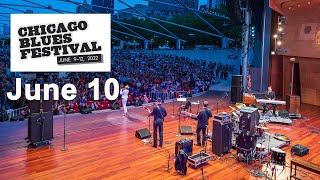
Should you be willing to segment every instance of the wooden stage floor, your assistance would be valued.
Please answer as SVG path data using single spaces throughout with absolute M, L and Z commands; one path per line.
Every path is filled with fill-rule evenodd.
M 67 132 L 66 141 L 67 151 L 60 150 L 63 146 L 63 117 L 54 117 L 54 136 L 53 145 L 36 149 L 27 149 L 24 139 L 27 135 L 27 127 L 26 122 L 10 122 L 0 123 L 0 179 L 124 179 L 202 179 L 201 170 L 189 168 L 186 176 L 177 175 L 174 168 L 167 172 L 165 172 L 169 153 L 171 154 L 170 167 L 174 167 L 174 143 L 181 138 L 176 136 L 178 129 L 178 117 L 172 118 L 172 102 L 165 105 L 169 114 L 166 118 L 164 124 L 164 147 L 155 149 L 135 137 L 135 130 L 148 127 L 147 113 L 143 108 L 129 109 L 129 117 L 122 117 L 122 111 L 107 112 L 84 115 L 67 115 Z M 291 155 L 290 150 L 292 146 L 299 143 L 310 148 L 310 154 L 300 158 L 320 165 L 320 137 L 319 133 L 320 123 L 320 107 L 302 104 L 302 113 L 307 119 L 294 120 L 293 125 L 267 124 L 270 132 L 283 134 L 291 138 L 291 144 L 281 149 L 287 152 L 287 163 L 290 164 Z M 254 176 L 251 172 L 252 168 L 264 171 L 266 165 L 255 164 L 248 166 L 244 163 L 240 163 L 229 154 L 208 162 L 210 163 L 204 167 L 204 175 L 210 179 L 266 179 Z M 210 92 L 200 97 L 196 97 L 191 101 L 208 100 L 210 106 L 215 110 L 215 102 L 221 97 L 221 93 Z M 305 179 L 320 179 L 320 176 L 303 171 L 298 171 L 299 176 Z M 288 179 L 290 168 L 286 168 L 282 173 L 279 169 L 277 179 Z M 188 119 L 181 121 L 181 125 L 192 125 L 195 131 L 196 121 Z M 228 104 L 224 104 L 220 110 L 229 112 Z M 193 153 L 198 153 L 202 148 L 195 146 Z M 195 135 L 189 135 L 184 137 L 196 139 Z M 207 150 L 211 152 L 211 142 L 209 142 Z M 177 103 L 175 103 L 175 113 L 177 110 Z M 232 154 L 236 154 L 235 150 L 231 150 Z M 208 127 L 212 128 L 211 121 Z M 193 107 L 194 112 L 198 107 Z

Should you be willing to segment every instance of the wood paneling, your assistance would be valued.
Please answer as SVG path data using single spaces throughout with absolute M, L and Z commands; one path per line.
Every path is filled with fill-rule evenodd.
M 54 134 L 53 147 L 44 147 L 37 149 L 26 149 L 24 138 L 28 129 L 25 122 L 0 123 L 0 179 L 41 179 L 125 179 L 201 179 L 201 170 L 189 168 L 186 176 L 177 175 L 172 168 L 168 174 L 163 166 L 167 165 L 168 155 L 171 154 L 170 167 L 174 166 L 174 143 L 181 138 L 176 136 L 178 125 L 178 117 L 171 118 L 169 114 L 164 123 L 164 147 L 155 149 L 149 144 L 145 144 L 134 136 L 135 131 L 148 126 L 147 114 L 143 108 L 129 109 L 129 118 L 123 117 L 121 111 L 108 112 L 84 115 L 67 115 L 67 143 L 68 151 L 60 151 L 63 144 L 63 117 L 54 117 Z M 312 133 L 315 128 L 320 128 L 320 107 L 303 104 L 301 111 L 302 115 L 308 118 L 294 121 L 292 126 L 277 124 L 266 124 L 271 133 L 285 134 L 292 140 L 290 145 L 281 149 L 287 152 L 287 163 L 292 157 L 290 151 L 291 147 L 298 143 L 310 147 L 310 154 L 300 158 L 318 164 L 320 163 L 320 134 Z M 267 166 L 257 163 L 249 167 L 233 158 L 230 153 L 218 158 L 215 154 L 216 159 L 211 161 L 204 168 L 204 175 L 211 179 L 258 179 L 250 173 L 252 168 L 265 170 Z M 204 96 L 195 98 L 190 101 L 209 100 L 209 106 L 215 109 L 215 102 L 221 97 L 216 91 Z M 319 179 L 319 175 L 298 171 L 299 177 Z M 180 125 L 191 125 L 195 131 L 196 121 L 190 119 L 182 120 Z M 289 167 L 284 172 L 277 171 L 278 179 L 286 179 L 289 175 Z M 228 104 L 223 103 L 219 106 L 221 111 L 229 111 Z M 168 113 L 172 113 L 172 103 L 165 105 Z M 195 146 L 193 153 L 198 153 L 202 149 Z M 196 139 L 195 135 L 189 135 L 184 137 Z M 209 142 L 207 150 L 211 151 L 211 143 Z M 196 111 L 197 107 L 193 106 L 192 111 Z M 209 128 L 213 127 L 211 119 Z M 179 104 L 175 102 L 175 110 Z M 233 149 L 231 154 L 236 154 Z

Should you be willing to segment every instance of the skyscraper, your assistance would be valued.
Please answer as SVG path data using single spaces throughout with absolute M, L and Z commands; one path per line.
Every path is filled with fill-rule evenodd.
M 84 0 L 82 6 L 78 6 L 77 9 L 77 13 L 82 13 L 83 14 L 88 13 L 92 13 L 91 9 L 92 9 L 91 5 L 88 4 L 87 1 L 88 0 Z
M 219 7 L 221 4 L 226 4 L 226 0 L 207 0 L 207 8 L 209 8 L 210 9 Z
M 160 3 L 150 1 L 148 6 L 154 13 L 159 15 L 162 14 L 169 14 L 174 15 L 179 14 L 183 14 L 189 11 L 182 7 L 183 8 L 168 5 Z M 184 5 L 192 9 L 198 9 L 199 1 L 200 0 L 181 0 L 180 2 Z M 180 4 L 175 0 L 158 0 L 156 1 L 170 4 L 180 6 Z
M 111 8 L 114 9 L 114 0 L 92 0 L 92 10 L 93 10 L 100 13 L 114 13 L 114 11 L 110 9 L 105 9 L 107 8 Z M 97 6 L 103 6 L 101 7 L 95 7 Z M 102 7 L 106 7 L 106 8 L 102 8 Z

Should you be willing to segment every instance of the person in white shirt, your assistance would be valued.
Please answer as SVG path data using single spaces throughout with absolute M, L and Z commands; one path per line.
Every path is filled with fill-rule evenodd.
M 124 109 L 124 113 L 123 116 L 127 116 L 127 105 L 126 107 L 128 98 L 129 91 L 129 87 L 127 84 L 124 89 L 123 87 L 120 91 L 120 94 L 122 98 L 122 105 Z

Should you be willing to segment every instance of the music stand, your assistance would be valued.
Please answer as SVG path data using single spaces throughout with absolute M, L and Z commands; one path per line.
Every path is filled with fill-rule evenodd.
M 181 137 L 181 132 L 180 125 L 181 117 L 180 119 L 181 115 L 181 108 L 182 102 L 185 102 L 186 100 L 186 98 L 180 98 L 182 97 L 178 98 L 177 97 L 177 102 L 181 102 L 180 105 L 181 103 L 180 107 L 180 111 L 178 117 L 179 115 L 178 122 L 178 134 L 175 136 Z

